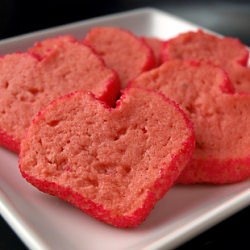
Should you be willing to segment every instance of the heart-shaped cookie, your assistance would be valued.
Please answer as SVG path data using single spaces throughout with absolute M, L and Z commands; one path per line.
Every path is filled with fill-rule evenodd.
M 130 80 L 131 80 L 141 73 L 150 69 L 155 66 L 155 62 L 153 52 L 150 47 L 139 38 L 134 35 L 128 31 L 120 28 L 112 27 L 97 27 L 90 30 L 87 34 L 83 42 L 87 45 L 94 49 L 94 50 L 99 56 L 103 58 L 107 66 L 115 70 L 120 78 L 122 87 L 125 88 Z
M 196 148 L 193 158 L 183 172 L 178 181 L 180 183 L 229 183 L 240 181 L 250 177 L 250 153 L 249 149 L 250 141 L 250 95 L 244 95 L 234 94 L 232 87 L 224 71 L 217 67 L 204 63 L 193 63 L 176 60 L 171 60 L 161 65 L 159 68 L 144 73 L 132 82 L 130 86 L 147 88 L 160 92 L 179 103 L 194 125 L 196 140 Z
M 76 42 L 63 42 L 40 60 L 28 53 L 10 54 L 0 58 L 0 144 L 18 153 L 20 142 L 23 136 L 32 119 L 37 112 L 55 98 L 77 90 L 82 90 L 91 91 L 100 99 L 107 102 L 112 105 L 118 95 L 120 87 L 116 74 L 105 66 L 101 60 L 88 47 Z
M 228 37 L 219 37 L 212 34 L 207 33 L 201 30 L 196 31 L 191 31 L 183 33 L 167 41 L 163 44 L 162 53 L 162 60 L 165 61 L 173 59 L 190 60 L 194 60 L 199 61 L 208 62 L 224 67 L 232 62 L 240 64 L 246 66 L 248 61 L 249 52 L 246 46 L 241 43 L 239 39 Z
M 228 37 L 221 38 L 211 34 L 206 33 L 201 30 L 194 32 L 193 31 L 180 34 L 180 35 L 165 42 L 162 47 L 162 60 L 165 61 L 173 59 L 192 60 L 212 63 L 213 64 L 222 67 L 227 73 L 232 84 L 236 91 L 240 93 L 243 92 L 250 93 L 250 76 L 249 69 L 246 67 L 248 62 L 249 52 L 248 48 L 237 39 Z
M 194 147 L 194 137 L 192 126 L 183 113 L 175 104 L 164 97 L 153 92 L 135 88 L 127 89 L 115 108 L 109 108 L 89 94 L 80 92 L 66 96 L 53 102 L 42 112 L 37 116 L 28 130 L 27 137 L 22 141 L 20 156 L 20 171 L 27 180 L 42 191 L 56 196 L 69 202 L 94 217 L 109 224 L 120 227 L 131 227 L 139 225 L 147 216 L 157 202 L 173 184 L 191 157 Z

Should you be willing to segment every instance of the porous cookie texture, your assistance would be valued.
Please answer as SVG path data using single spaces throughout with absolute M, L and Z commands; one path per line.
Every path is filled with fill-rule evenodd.
M 118 74 L 120 78 L 123 88 L 125 88 L 130 80 L 134 78 L 141 73 L 150 69 L 155 66 L 154 56 L 152 51 L 150 47 L 146 45 L 143 41 L 128 31 L 124 30 L 120 28 L 110 27 L 97 27 L 90 30 L 85 37 L 83 43 L 93 48 L 96 53 L 103 58 L 107 66 L 115 70 Z
M 120 89 L 120 85 L 116 74 L 105 66 L 100 58 L 92 52 L 90 48 L 79 43 L 73 42 L 63 43 L 40 60 L 29 53 L 19 53 L 6 55 L 0 58 L 0 145 L 4 146 L 18 153 L 21 140 L 32 119 L 40 109 L 46 106 L 49 102 L 58 97 L 77 90 L 84 90 L 93 92 L 96 97 L 112 105 L 114 104 Z
M 189 60 L 193 60 L 211 63 L 215 65 L 220 66 L 226 71 L 231 81 L 233 86 L 237 92 L 241 92 L 250 93 L 250 81 L 248 80 L 246 82 L 246 75 L 250 78 L 249 74 L 249 69 L 246 67 L 248 62 L 249 54 L 248 48 L 237 39 L 228 37 L 223 37 L 223 38 L 210 34 L 206 33 L 201 30 L 194 32 L 194 31 L 183 33 L 174 38 L 167 41 L 163 44 L 162 51 L 162 60 L 165 61 L 173 59 Z
M 184 114 L 174 103 L 163 96 L 150 91 L 134 88 L 130 88 L 125 91 L 115 108 L 111 108 L 106 106 L 91 95 L 84 92 L 77 92 L 54 101 L 35 118 L 28 130 L 26 138 L 22 141 L 20 157 L 20 170 L 25 179 L 42 191 L 56 196 L 71 203 L 97 219 L 117 227 L 134 227 L 143 222 L 158 201 L 174 183 L 192 155 L 194 148 L 194 136 L 192 126 Z
M 250 68 L 248 67 L 243 66 L 236 63 L 233 63 L 229 65 L 226 70 L 235 89 L 238 93 L 243 93 L 250 94 Z
M 196 141 L 196 147 L 193 158 L 183 172 L 178 180 L 179 183 L 211 183 L 218 184 L 238 182 L 250 178 L 250 155 L 249 151 L 250 139 L 250 95 L 235 94 L 231 84 L 223 70 L 210 64 L 205 63 L 185 62 L 181 60 L 171 60 L 161 65 L 159 68 L 144 73 L 132 82 L 130 86 L 137 87 L 142 87 L 158 91 L 177 102 L 186 113 L 193 123 L 195 131 Z

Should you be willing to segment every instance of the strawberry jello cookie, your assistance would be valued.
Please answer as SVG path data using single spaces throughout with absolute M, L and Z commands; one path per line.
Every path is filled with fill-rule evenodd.
M 182 111 L 174 103 L 163 96 L 153 92 L 131 87 L 125 91 L 115 108 L 110 108 L 86 92 L 77 92 L 54 101 L 35 118 L 28 130 L 27 137 L 22 141 L 20 157 L 20 170 L 25 179 L 40 190 L 65 200 L 97 219 L 117 227 L 134 227 L 142 223 L 156 204 L 174 183 L 190 159 L 194 149 L 194 134 L 191 124 Z
M 249 150 L 250 140 L 250 95 L 243 95 L 235 93 L 224 71 L 210 64 L 204 63 L 187 62 L 180 60 L 171 60 L 164 63 L 158 68 L 144 73 L 132 82 L 130 86 L 137 87 L 142 87 L 160 92 L 178 103 L 186 113 L 193 123 L 195 131 L 196 141 L 196 147 L 193 158 L 183 172 L 178 180 L 179 183 L 212 183 L 216 184 L 231 183 L 241 181 L 250 178 L 250 154 Z
M 0 145 L 4 146 L 14 151 L 18 152 L 21 139 L 23 138 L 24 134 L 32 119 L 37 112 L 55 98 L 77 90 L 84 90 L 93 92 L 97 98 L 113 105 L 119 92 L 120 86 L 117 76 L 113 71 L 107 68 L 99 57 L 94 54 L 88 47 L 76 42 L 63 42 L 40 60 L 37 56 L 34 56 L 30 53 L 19 53 L 6 55 L 0 58 Z
M 141 73 L 150 69 L 155 66 L 155 61 L 153 53 L 151 48 L 144 43 L 141 39 L 137 37 L 128 31 L 120 28 L 112 27 L 97 27 L 90 30 L 87 34 L 83 41 L 84 44 L 90 46 L 99 56 L 103 58 L 107 66 L 115 70 L 120 78 L 122 84 L 122 88 L 125 88 L 130 80 L 131 80 Z
M 232 62 L 236 62 L 242 65 L 246 66 L 248 60 L 249 54 L 247 47 L 241 43 L 239 39 L 228 37 L 219 37 L 212 34 L 207 33 L 201 30 L 196 31 L 191 31 L 183 33 L 175 37 L 164 42 L 162 52 L 162 60 L 165 61 L 172 59 L 191 60 L 201 61 L 205 62 L 209 62 L 219 66 L 226 66 Z
M 237 92 L 242 93 L 250 93 L 250 70 L 247 66 L 249 56 L 249 52 L 248 48 L 237 39 L 229 37 L 219 37 L 199 30 L 195 32 L 193 31 L 183 33 L 167 41 L 163 44 L 162 53 L 162 61 L 165 61 L 173 59 L 192 60 L 204 62 L 208 62 L 215 65 L 222 67 L 227 73 L 231 81 L 233 86 Z

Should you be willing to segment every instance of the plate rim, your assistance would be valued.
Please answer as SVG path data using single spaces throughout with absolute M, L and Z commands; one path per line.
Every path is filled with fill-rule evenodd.
M 141 8 L 138 8 L 130 10 L 118 12 L 101 16 L 92 17 L 92 18 L 75 21 L 64 24 L 59 25 L 33 31 L 1 39 L 0 40 L 0 46 L 2 46 L 8 43 L 14 42 L 17 40 L 28 39 L 38 35 L 44 34 L 46 35 L 47 34 L 66 29 L 70 29 L 80 25 L 91 23 L 98 22 L 101 20 L 106 20 L 115 18 L 120 17 L 125 17 L 129 15 L 133 15 L 134 16 L 140 14 L 147 14 L 147 13 L 151 14 L 155 12 L 156 13 L 166 14 L 166 12 L 165 12 L 153 7 L 145 7 Z

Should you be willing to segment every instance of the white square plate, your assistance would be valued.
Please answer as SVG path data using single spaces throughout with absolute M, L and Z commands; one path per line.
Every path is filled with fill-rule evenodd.
M 47 250 L 58 249 L 63 250 L 102 249 L 116 250 L 123 249 L 169 249 L 175 247 L 246 206 L 250 203 L 250 180 L 238 184 L 221 186 L 198 185 L 192 186 L 177 186 L 171 189 L 167 194 L 157 205 L 145 222 L 136 229 L 118 229 L 99 222 L 66 203 L 54 197 L 41 193 L 27 183 L 21 176 L 18 169 L 18 159 L 16 155 L 0 147 L 0 210 L 1 214 L 29 248 L 39 250 Z M 146 8 L 133 11 L 97 18 L 43 31 L 4 40 L 0 44 L 0 54 L 23 50 L 30 46 L 36 41 L 46 37 L 64 34 L 72 34 L 81 39 L 88 29 L 93 26 L 108 25 L 123 27 L 132 31 L 138 35 L 152 36 L 166 39 L 174 36 L 181 32 L 198 29 L 198 27 L 158 10 Z

